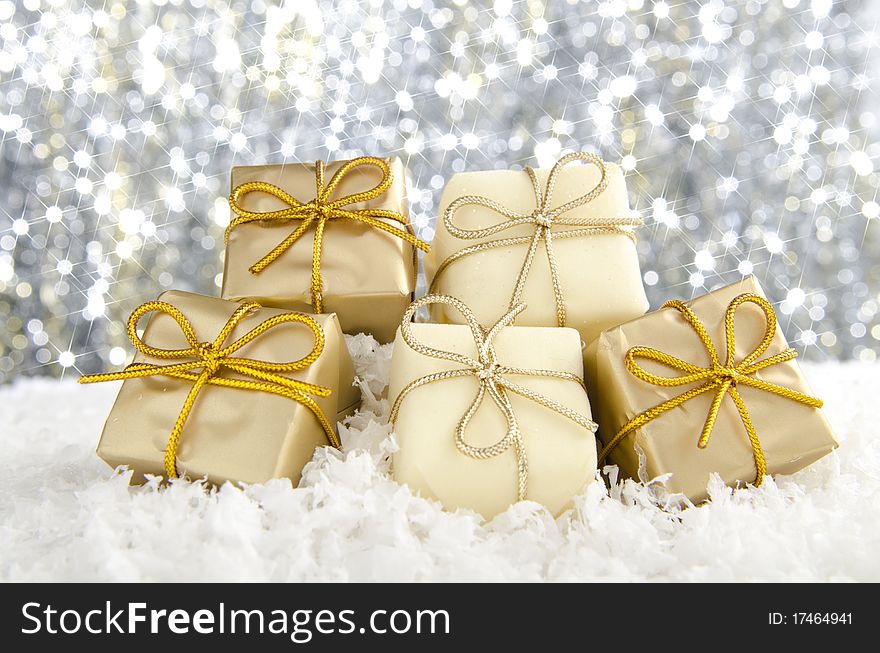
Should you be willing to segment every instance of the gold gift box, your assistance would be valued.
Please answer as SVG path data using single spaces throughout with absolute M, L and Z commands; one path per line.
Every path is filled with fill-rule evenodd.
M 415 247 L 396 236 L 359 222 L 350 220 L 332 220 L 326 223 L 320 269 L 323 286 L 323 313 L 337 313 L 343 333 L 369 333 L 383 344 L 392 341 L 401 316 L 412 300 L 416 282 L 417 264 Z M 248 269 L 275 248 L 297 228 L 298 220 L 256 221 L 236 226 L 228 232 L 221 297 L 228 299 L 251 299 L 263 305 L 314 313 L 310 290 L 315 229 L 311 228 L 271 264 L 255 275 Z M 242 166 L 232 168 L 231 185 L 233 189 L 249 182 L 265 182 L 281 189 L 304 204 L 316 197 L 316 164 L 297 163 L 278 165 Z M 396 212 L 408 219 L 404 166 L 398 157 L 386 159 L 393 179 L 389 188 L 376 198 L 346 205 L 345 210 L 381 209 Z M 384 173 L 375 166 L 363 165 L 349 170 L 330 196 L 331 200 L 370 190 L 381 182 Z M 289 206 L 277 197 L 261 192 L 253 192 L 241 197 L 241 209 L 261 213 L 283 210 Z M 335 161 L 325 165 L 325 178 L 328 182 L 346 161 Z M 412 230 L 394 220 L 383 219 L 389 225 Z
M 667 490 L 685 495 L 696 503 L 707 498 L 707 484 L 711 473 L 717 473 L 729 485 L 756 482 L 756 456 L 738 408 L 729 393 L 721 399 L 714 426 L 704 448 L 697 446 L 716 393 L 711 389 L 654 418 L 636 430 L 624 436 L 611 451 L 607 462 L 617 464 L 624 476 L 649 480 L 668 473 Z M 626 353 L 633 347 L 649 347 L 701 368 L 711 367 L 711 360 L 698 335 L 677 309 L 666 307 L 605 331 L 586 349 L 586 379 L 591 400 L 599 425 L 599 438 L 605 446 L 631 420 L 639 414 L 701 385 L 701 381 L 666 387 L 635 377 L 626 366 Z M 817 408 L 740 382 L 734 386 L 745 406 L 764 454 L 767 474 L 792 474 L 831 452 L 838 445 L 823 412 Z M 766 298 L 755 277 L 749 277 L 686 303 L 705 327 L 723 366 L 726 361 L 726 336 L 725 315 L 732 300 L 745 292 Z M 734 312 L 734 367 L 755 350 L 768 328 L 768 322 L 759 306 L 745 302 Z M 796 361 L 788 360 L 767 366 L 753 373 L 754 378 L 810 396 L 808 385 Z M 789 345 L 777 323 L 768 348 L 759 358 L 763 360 L 786 351 Z M 685 373 L 651 360 L 638 364 L 649 373 L 667 378 Z
M 207 478 L 211 483 L 236 482 L 259 483 L 275 478 L 288 478 L 298 483 L 303 466 L 310 460 L 316 447 L 328 445 L 327 437 L 315 415 L 303 405 L 291 399 L 271 393 L 208 384 L 200 389 L 183 427 L 177 454 L 177 472 L 192 479 Z M 193 386 L 192 381 L 159 375 L 124 380 L 105 425 L 96 453 L 111 466 L 127 465 L 134 471 L 132 483 L 144 482 L 144 474 L 165 475 L 163 460 L 172 429 Z M 335 423 L 359 406 L 360 391 L 352 385 L 354 370 L 335 314 L 311 316 L 323 331 L 325 342 L 322 354 L 307 368 L 288 375 L 293 379 L 330 388 L 330 396 L 313 398 L 335 429 Z M 212 342 L 240 304 L 220 299 L 179 291 L 166 291 L 159 299 L 180 310 L 192 326 L 200 342 Z M 311 352 L 315 342 L 312 332 L 300 324 L 287 324 L 267 331 L 235 352 L 233 356 L 265 361 L 280 362 L 296 360 Z M 141 340 L 163 350 L 189 347 L 180 327 L 169 314 L 156 312 L 148 320 Z M 288 311 L 259 307 L 239 322 L 226 342 L 233 342 L 265 320 Z M 133 362 L 168 365 L 170 361 L 137 353 Z M 236 376 L 224 370 L 222 376 Z

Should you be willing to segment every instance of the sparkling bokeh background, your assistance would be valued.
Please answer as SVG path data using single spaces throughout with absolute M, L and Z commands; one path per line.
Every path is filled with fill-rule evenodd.
M 646 287 L 654 306 L 671 296 L 688 297 L 754 272 L 774 301 L 789 339 L 810 359 L 851 357 L 872 363 L 880 352 L 880 206 L 878 202 L 878 3 L 835 0 L 653 1 L 648 0 L 444 2 L 425 0 L 290 2 L 183 0 L 98 1 L 0 0 L 0 380 L 26 375 L 88 372 L 126 362 L 128 349 L 123 323 L 133 307 L 170 287 L 216 294 L 219 288 L 229 168 L 236 164 L 341 158 L 367 154 L 399 154 L 408 165 L 413 218 L 421 237 L 430 239 L 443 180 L 456 171 L 552 163 L 562 152 L 592 150 L 625 167 L 632 204 L 645 218 L 639 244 Z

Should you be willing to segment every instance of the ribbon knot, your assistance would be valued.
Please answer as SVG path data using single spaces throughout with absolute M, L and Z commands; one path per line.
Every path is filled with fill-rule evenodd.
M 700 448 L 707 448 L 723 398 L 728 394 L 736 407 L 752 448 L 756 471 L 755 485 L 759 487 L 766 473 L 766 461 L 762 446 L 746 406 L 738 390 L 739 384 L 754 388 L 815 408 L 822 408 L 823 402 L 819 399 L 756 377 L 756 373 L 771 366 L 792 360 L 797 357 L 797 352 L 791 348 L 762 359 L 776 334 L 777 318 L 771 305 L 765 298 L 753 293 L 744 293 L 736 297 L 729 303 L 724 316 L 726 354 L 723 362 L 705 327 L 687 304 L 677 300 L 668 301 L 662 307 L 677 310 L 700 339 L 710 359 L 709 367 L 701 367 L 650 347 L 636 346 L 627 351 L 624 362 L 628 371 L 641 380 L 661 387 L 672 387 L 702 383 L 637 415 L 627 422 L 604 447 L 598 456 L 601 463 L 623 438 L 665 413 L 706 392 L 715 392 L 707 417 L 696 445 Z M 746 303 L 756 304 L 761 310 L 765 321 L 765 332 L 759 344 L 738 363 L 734 360 L 736 351 L 734 333 L 735 314 Z M 647 371 L 638 364 L 640 359 L 653 361 L 683 373 L 678 376 L 662 376 Z
M 455 298 L 447 295 L 428 295 L 411 304 L 404 315 L 401 326 L 401 335 L 408 346 L 422 355 L 458 363 L 460 368 L 432 374 L 416 379 L 403 388 L 393 404 L 390 418 L 391 424 L 395 423 L 404 398 L 415 389 L 436 381 L 469 376 L 476 377 L 479 384 L 476 396 L 457 425 L 455 432 L 455 446 L 466 456 L 481 460 L 495 457 L 513 448 L 517 465 L 517 500 L 526 499 L 528 482 L 528 463 L 522 437 L 514 411 L 507 393 L 512 392 L 546 407 L 570 419 L 592 434 L 598 426 L 591 420 L 545 396 L 530 390 L 505 377 L 514 375 L 550 377 L 577 383 L 584 388 L 584 381 L 578 375 L 552 370 L 515 368 L 498 364 L 494 342 L 499 332 L 511 323 L 525 308 L 524 304 L 515 305 L 488 330 L 483 328 L 467 305 Z M 429 304 L 447 304 L 458 310 L 466 320 L 477 348 L 478 359 L 455 352 L 436 349 L 419 342 L 412 331 L 412 318 L 421 307 Z M 504 436 L 490 446 L 480 447 L 470 444 L 466 439 L 467 430 L 471 420 L 479 409 L 487 394 L 505 417 L 507 428 Z
M 713 372 L 716 378 L 716 383 L 729 383 L 732 385 L 736 385 L 737 379 L 739 375 L 739 371 L 735 368 L 730 368 L 719 365 L 713 367 Z
M 169 437 L 165 452 L 164 465 L 168 478 L 178 478 L 176 457 L 183 428 L 198 395 L 206 384 L 273 393 L 298 402 L 310 410 L 315 416 L 332 446 L 339 447 L 339 440 L 332 426 L 313 396 L 326 397 L 332 392 L 329 388 L 289 378 L 284 374 L 305 369 L 319 358 L 324 349 L 324 336 L 322 328 L 309 316 L 298 313 L 285 313 L 268 318 L 229 344 L 224 344 L 242 319 L 260 306 L 253 302 L 242 303 L 232 314 L 213 342 L 200 342 L 197 338 L 193 326 L 183 313 L 173 305 L 162 301 L 150 301 L 138 307 L 129 318 L 128 335 L 135 349 L 143 355 L 158 359 L 183 361 L 164 365 L 149 363 L 133 363 L 122 371 L 84 376 L 78 380 L 82 384 L 158 376 L 164 376 L 186 380 L 193 384 Z M 313 333 L 314 341 L 311 351 L 299 360 L 277 363 L 231 355 L 271 329 L 287 323 L 303 324 Z M 137 333 L 138 322 L 143 316 L 153 312 L 164 313 L 174 318 L 190 347 L 181 349 L 164 349 L 146 343 Z M 223 368 L 236 376 L 219 375 Z
M 197 352 L 198 357 L 202 359 L 204 368 L 212 377 L 219 371 L 221 363 L 221 353 L 214 347 L 212 343 L 206 342 L 199 345 Z
M 641 220 L 634 217 L 562 217 L 567 213 L 593 201 L 607 189 L 607 169 L 601 158 L 591 153 L 575 152 L 562 157 L 551 169 L 544 190 L 540 185 L 535 170 L 529 167 L 524 168 L 533 186 L 536 208 L 524 213 L 513 210 L 490 198 L 477 195 L 465 195 L 452 201 L 444 211 L 443 222 L 448 232 L 455 237 L 464 240 L 481 240 L 510 229 L 526 225 L 535 226 L 532 236 L 516 236 L 481 242 L 458 251 L 447 258 L 440 264 L 431 283 L 429 293 L 435 293 L 439 288 L 439 280 L 446 269 L 459 260 L 479 252 L 528 243 L 527 253 L 517 277 L 509 305 L 509 310 L 519 304 L 539 246 L 543 242 L 550 270 L 557 316 L 557 326 L 566 326 L 566 310 L 553 243 L 553 239 L 582 237 L 600 234 L 622 234 L 635 242 L 634 227 L 641 225 Z M 551 208 L 553 195 L 559 174 L 564 167 L 577 160 L 595 166 L 600 172 L 599 181 L 586 193 L 560 206 Z M 454 222 L 457 212 L 465 206 L 479 206 L 487 208 L 503 217 L 505 221 L 484 228 L 463 229 Z M 551 230 L 556 225 L 573 228 L 556 231 Z
M 541 227 L 548 229 L 552 227 L 553 221 L 552 217 L 546 216 L 541 212 L 537 212 L 532 215 L 533 220 L 535 224 Z
M 484 381 L 494 380 L 498 371 L 499 367 L 497 363 L 493 362 L 486 365 L 478 370 L 478 378 Z
M 346 220 L 361 223 L 400 238 L 415 248 L 427 252 L 431 247 L 415 236 L 407 218 L 398 212 L 375 208 L 351 209 L 351 205 L 376 199 L 385 193 L 393 183 L 393 175 L 387 160 L 366 156 L 347 161 L 334 173 L 329 182 L 325 184 L 325 165 L 322 160 L 315 163 L 316 197 L 308 202 L 302 202 L 282 189 L 270 183 L 257 181 L 244 183 L 234 188 L 229 198 L 229 203 L 236 216 L 226 229 L 225 236 L 227 244 L 231 232 L 235 227 L 255 221 L 270 222 L 300 221 L 293 231 L 272 250 L 248 269 L 253 274 L 259 274 L 292 246 L 314 225 L 314 232 L 310 295 L 314 313 L 323 313 L 323 285 L 321 279 L 321 264 L 325 226 L 329 220 Z M 330 199 L 337 187 L 350 172 L 362 166 L 373 166 L 382 172 L 382 178 L 373 188 L 336 199 Z M 257 192 L 273 196 L 287 205 L 285 209 L 263 212 L 248 211 L 241 206 L 243 197 Z M 398 223 L 401 227 L 389 224 L 388 220 Z
M 330 219 L 333 215 L 333 208 L 329 205 L 316 201 L 311 202 L 315 212 L 324 220 Z

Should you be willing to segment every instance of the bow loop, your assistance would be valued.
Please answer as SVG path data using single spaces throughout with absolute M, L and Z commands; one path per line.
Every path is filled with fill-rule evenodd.
M 229 235 L 234 227 L 247 222 L 257 221 L 286 220 L 303 217 L 313 212 L 315 202 L 302 203 L 296 198 L 279 187 L 267 182 L 258 181 L 244 182 L 232 190 L 229 199 L 229 204 L 236 216 L 227 227 L 225 233 L 225 238 L 228 242 Z M 285 208 L 271 211 L 259 212 L 246 210 L 242 205 L 243 198 L 253 193 L 260 193 L 274 197 L 287 205 Z
M 207 384 L 273 393 L 297 401 L 305 406 L 315 415 L 331 444 L 338 447 L 338 438 L 321 409 L 310 395 L 325 397 L 331 394 L 330 388 L 292 379 L 281 374 L 305 369 L 321 356 L 324 346 L 323 330 L 311 317 L 298 313 L 285 313 L 268 318 L 229 344 L 225 344 L 241 321 L 261 306 L 253 302 L 246 302 L 237 307 L 213 341 L 198 341 L 192 325 L 183 313 L 173 305 L 162 301 L 152 301 L 139 306 L 128 319 L 128 335 L 136 350 L 144 355 L 161 360 L 183 360 L 172 364 L 135 363 L 120 372 L 82 376 L 79 383 L 90 383 L 156 376 L 163 376 L 191 381 L 193 385 L 170 435 L 165 454 L 165 471 L 169 478 L 177 478 L 176 457 L 180 436 L 195 399 L 203 387 Z M 310 329 L 314 337 L 311 351 L 296 361 L 273 362 L 230 355 L 273 328 L 290 323 L 301 324 Z M 190 346 L 188 349 L 167 349 L 148 344 L 137 333 L 137 325 L 142 317 L 153 312 L 167 314 L 177 323 Z M 233 378 L 219 375 L 224 368 L 245 378 Z
M 465 319 L 478 346 L 478 352 L 484 338 L 482 328 L 473 313 L 468 306 L 456 298 L 444 295 L 428 295 L 410 304 L 403 316 L 401 326 L 401 335 L 405 342 L 414 350 L 432 357 L 452 361 L 476 370 L 482 367 L 480 360 L 455 352 L 440 350 L 420 343 L 412 332 L 411 325 L 414 317 L 419 309 L 430 304 L 446 304 L 455 308 Z
M 189 357 L 197 355 L 200 344 L 188 319 L 174 306 L 162 301 L 155 301 L 146 303 L 136 308 L 130 316 L 127 325 L 127 334 L 135 349 L 141 354 L 155 358 L 176 359 Z M 137 332 L 137 326 L 142 316 L 155 311 L 164 312 L 176 321 L 190 347 L 186 349 L 162 349 L 156 348 L 144 342 Z
M 361 157 L 344 162 L 333 175 L 330 181 L 319 195 L 321 203 L 333 209 L 374 199 L 384 194 L 390 187 L 393 182 L 393 174 L 387 161 L 377 157 Z M 382 174 L 380 181 L 372 188 L 338 198 L 332 201 L 329 199 L 343 179 L 352 171 L 362 166 L 378 168 Z M 323 178 L 325 165 L 324 161 L 317 161 L 316 166 L 321 168 L 321 177 Z
M 312 346 L 308 353 L 296 360 L 284 362 L 271 362 L 249 359 L 241 359 L 253 368 L 269 372 L 281 373 L 294 372 L 306 368 L 318 359 L 323 352 L 325 345 L 324 331 L 314 319 L 304 314 L 298 313 L 284 313 L 269 318 L 263 321 L 224 348 L 223 353 L 227 356 L 260 337 L 268 331 L 282 324 L 289 323 L 301 324 L 309 329 L 313 337 Z M 242 316 L 260 306 L 255 303 L 250 303 L 242 305 L 248 309 L 242 312 Z M 234 319 L 237 313 L 233 315 Z
M 458 198 L 449 204 L 444 214 L 444 223 L 448 231 L 454 236 L 461 239 L 481 239 L 523 224 L 533 224 L 540 227 L 549 228 L 555 221 L 564 225 L 562 220 L 556 220 L 559 216 L 594 200 L 607 189 L 607 170 L 603 160 L 594 154 L 583 152 L 575 152 L 561 158 L 550 171 L 546 184 L 542 189 L 535 170 L 529 167 L 525 168 L 533 187 L 536 208 L 529 212 L 519 212 L 509 208 L 497 201 L 481 195 L 466 195 Z M 586 193 L 558 207 L 550 208 L 558 176 L 564 167 L 575 161 L 582 161 L 596 166 L 600 173 L 599 181 Z M 458 226 L 455 222 L 455 217 L 458 211 L 465 206 L 482 206 L 506 218 L 507 221 L 477 229 L 466 229 Z
M 552 218 L 559 216 L 594 200 L 607 189 L 607 169 L 602 159 L 594 154 L 585 152 L 574 152 L 560 158 L 550 171 L 543 195 L 543 202 L 538 202 L 542 210 Z M 548 208 L 552 202 L 552 196 L 554 192 L 558 177 L 563 168 L 577 160 L 597 168 L 600 174 L 599 180 L 588 192 L 564 204 L 552 209 Z M 536 176 L 532 173 L 533 184 L 536 190 L 536 197 L 539 197 L 540 189 L 538 185 Z
M 757 295 L 751 294 L 741 294 L 733 299 L 728 306 L 725 315 L 726 358 L 725 367 L 732 367 L 740 371 L 748 369 L 753 364 L 765 353 L 771 344 L 776 332 L 777 324 L 777 319 L 771 305 L 765 300 Z M 756 304 L 764 314 L 765 322 L 765 330 L 758 345 L 738 363 L 734 363 L 736 352 L 735 336 L 734 332 L 736 312 L 746 303 Z
M 428 295 L 411 304 L 404 315 L 401 327 L 401 336 L 409 347 L 422 355 L 458 363 L 463 367 L 417 378 L 404 387 L 394 402 L 391 414 L 391 423 L 396 421 L 403 399 L 416 388 L 437 381 L 468 376 L 475 378 L 478 384 L 477 394 L 456 426 L 454 442 L 459 451 L 470 457 L 481 460 L 495 457 L 513 448 L 516 456 L 518 475 L 517 496 L 520 501 L 525 498 L 527 490 L 528 464 L 518 423 L 507 392 L 515 392 L 568 418 L 594 433 L 597 427 L 595 423 L 564 406 L 544 396 L 526 389 L 506 379 L 506 375 L 542 376 L 577 382 L 583 387 L 583 380 L 572 374 L 550 370 L 524 369 L 505 366 L 498 362 L 494 342 L 501 330 L 512 323 L 518 314 L 526 308 L 525 304 L 518 304 L 509 310 L 488 330 L 483 329 L 468 306 L 456 298 L 446 295 Z M 424 344 L 417 339 L 412 331 L 412 319 L 420 308 L 430 304 L 446 304 L 460 312 L 469 328 L 477 350 L 477 359 L 457 352 L 441 350 Z M 469 443 L 466 436 L 471 421 L 484 402 L 487 394 L 504 417 L 507 424 L 505 435 L 489 446 L 476 446 Z
M 229 196 L 229 204 L 235 215 L 225 232 L 226 243 L 234 227 L 256 221 L 269 222 L 299 220 L 300 224 L 272 250 L 248 269 L 253 274 L 259 274 L 280 257 L 314 226 L 314 233 L 310 292 L 313 311 L 323 313 L 323 284 L 321 280 L 321 262 L 326 222 L 343 219 L 361 223 L 401 239 L 416 249 L 429 251 L 429 245 L 415 236 L 406 217 L 398 212 L 375 208 L 352 209 L 346 207 L 378 198 L 390 188 L 393 182 L 393 173 L 387 161 L 376 157 L 366 156 L 343 162 L 325 185 L 325 163 L 317 160 L 315 167 L 316 197 L 306 202 L 301 201 L 277 186 L 266 182 L 246 182 L 236 187 Z M 361 166 L 377 168 L 383 176 L 372 188 L 334 199 L 330 199 L 345 177 Z M 262 212 L 249 211 L 242 207 L 242 199 L 249 194 L 258 192 L 272 196 L 288 206 L 284 209 Z M 400 228 L 385 221 L 398 222 Z
M 698 381 L 705 380 L 711 376 L 711 370 L 703 368 L 660 351 L 647 347 L 634 347 L 627 351 L 625 358 L 625 365 L 629 372 L 638 378 L 654 385 L 669 387 L 689 384 Z M 646 360 L 655 362 L 684 374 L 677 376 L 664 376 L 646 371 L 639 363 L 638 360 Z
M 499 392 L 497 384 L 489 380 L 481 380 L 478 390 L 477 395 L 456 427 L 455 438 L 456 447 L 463 453 L 472 458 L 484 460 L 499 456 L 514 446 L 519 450 L 522 446 L 519 444 L 520 436 L 514 412 L 507 398 Z M 489 394 L 494 403 L 502 413 L 507 423 L 507 427 L 503 437 L 491 445 L 482 447 L 473 445 L 467 442 L 466 434 L 470 421 L 477 412 L 482 404 L 486 394 Z M 526 487 L 524 479 L 519 478 L 519 493 L 524 497 Z
M 629 349 L 625 356 L 625 366 L 636 378 L 653 385 L 668 387 L 702 383 L 635 416 L 625 424 L 600 452 L 600 461 L 605 459 L 624 437 L 665 413 L 706 392 L 715 392 L 697 445 L 700 449 L 707 447 L 724 397 L 729 395 L 737 410 L 752 447 L 756 471 L 755 486 L 760 485 L 766 472 L 766 462 L 763 449 L 745 404 L 737 388 L 742 384 L 819 409 L 824 404 L 821 400 L 797 391 L 765 381 L 753 375 L 760 370 L 794 359 L 798 354 L 794 349 L 788 348 L 779 353 L 762 359 L 772 342 L 776 332 L 777 320 L 771 304 L 763 297 L 752 293 L 744 293 L 735 297 L 726 308 L 724 322 L 726 351 L 723 363 L 705 327 L 690 307 L 681 301 L 673 300 L 666 302 L 662 307 L 675 309 L 699 337 L 711 361 L 707 367 L 701 367 L 650 347 L 639 346 Z M 757 306 L 763 314 L 765 325 L 764 334 L 756 347 L 739 362 L 735 362 L 736 350 L 734 331 L 735 316 L 740 308 L 749 303 Z M 639 359 L 653 361 L 680 372 L 680 376 L 662 376 L 648 372 L 638 364 Z

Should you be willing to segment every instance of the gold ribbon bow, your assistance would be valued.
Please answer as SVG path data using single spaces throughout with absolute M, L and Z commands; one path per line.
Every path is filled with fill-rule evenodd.
M 386 232 L 403 240 L 416 248 L 427 252 L 430 248 L 428 244 L 419 239 L 409 230 L 409 223 L 406 217 L 394 211 L 376 208 L 350 209 L 344 208 L 350 205 L 375 199 L 384 194 L 393 182 L 393 174 L 387 161 L 376 157 L 366 156 L 345 162 L 333 175 L 325 186 L 325 165 L 322 160 L 315 163 L 316 181 L 316 194 L 314 199 L 304 203 L 273 184 L 259 181 L 247 182 L 236 187 L 230 195 L 229 203 L 236 216 L 227 227 L 224 235 L 227 243 L 231 230 L 240 225 L 256 221 L 283 221 L 300 220 L 300 224 L 278 245 L 249 269 L 252 274 L 258 274 L 275 261 L 314 225 L 315 229 L 313 248 L 311 283 L 311 294 L 312 306 L 315 313 L 323 313 L 323 292 L 321 276 L 321 262 L 325 226 L 329 220 L 340 219 L 356 221 Z M 373 166 L 379 168 L 383 174 L 381 181 L 371 189 L 332 200 L 330 198 L 337 186 L 350 171 L 361 166 Z M 264 193 L 275 197 L 288 205 L 286 209 L 264 212 L 249 211 L 241 207 L 242 197 L 255 192 Z M 400 223 L 403 229 L 382 221 L 390 220 Z
M 193 385 L 171 432 L 165 452 L 164 465 L 168 478 L 177 478 L 176 457 L 182 430 L 198 394 L 206 384 L 273 393 L 296 401 L 308 408 L 318 420 L 332 446 L 339 448 L 339 440 L 323 411 L 310 395 L 325 397 L 332 393 L 329 388 L 292 379 L 281 374 L 303 370 L 319 358 L 324 348 L 324 331 L 311 317 L 298 313 L 284 313 L 267 319 L 228 345 L 223 345 L 241 320 L 260 305 L 252 302 L 243 303 L 233 313 L 213 342 L 199 342 L 192 325 L 179 309 L 164 301 L 150 301 L 138 307 L 128 319 L 128 335 L 135 349 L 143 355 L 160 359 L 185 361 L 166 365 L 147 363 L 133 363 L 120 372 L 95 374 L 81 377 L 78 382 L 85 384 L 157 376 L 165 376 L 191 381 Z M 231 356 L 238 349 L 258 338 L 267 331 L 284 323 L 300 323 L 309 328 L 314 336 L 314 345 L 310 353 L 296 361 L 277 363 Z M 190 347 L 183 349 L 161 349 L 145 343 L 136 332 L 137 325 L 142 316 L 152 312 L 162 312 L 173 318 L 179 326 Z M 232 378 L 218 375 L 224 369 L 249 378 Z
M 822 408 L 823 402 L 819 399 L 755 377 L 755 373 L 770 366 L 789 361 L 797 357 L 797 352 L 791 348 L 764 359 L 760 359 L 772 342 L 776 331 L 777 319 L 772 307 L 766 299 L 753 293 L 744 293 L 734 298 L 727 307 L 724 319 L 727 351 L 723 365 L 713 343 L 701 321 L 685 303 L 677 300 L 668 301 L 662 306 L 676 309 L 698 335 L 710 359 L 710 366 L 703 368 L 650 347 L 637 346 L 629 349 L 624 360 L 628 371 L 641 380 L 661 387 L 672 387 L 701 382 L 703 383 L 637 415 L 621 428 L 600 452 L 598 460 L 603 461 L 624 437 L 666 412 L 681 405 L 695 397 L 711 391 L 715 394 L 697 446 L 702 449 L 708 445 L 722 400 L 728 393 L 735 405 L 752 447 L 756 471 L 755 487 L 760 485 L 766 473 L 766 463 L 762 447 L 746 406 L 736 386 L 742 385 L 765 391 L 816 408 Z M 766 329 L 762 339 L 755 349 L 738 363 L 735 362 L 734 319 L 737 310 L 745 303 L 753 303 L 761 309 L 765 317 Z M 638 364 L 637 359 L 652 360 L 684 373 L 680 376 L 665 377 L 649 373 Z
M 392 407 L 390 422 L 395 423 L 403 400 L 413 390 L 433 382 L 460 377 L 473 376 L 479 380 L 477 395 L 456 427 L 455 444 L 462 453 L 472 458 L 483 460 L 498 456 L 512 447 L 516 456 L 518 475 L 517 498 L 522 501 L 526 497 L 528 478 L 528 463 L 520 430 L 513 409 L 506 391 L 510 391 L 542 405 L 570 419 L 592 433 L 598 428 L 593 421 L 546 397 L 510 381 L 504 375 L 541 376 L 573 381 L 584 387 L 583 379 L 573 374 L 550 370 L 517 368 L 502 365 L 498 362 L 493 340 L 502 329 L 510 324 L 525 307 L 523 303 L 512 308 L 488 330 L 483 329 L 468 306 L 456 298 L 445 295 L 428 295 L 411 304 L 404 315 L 401 326 L 401 333 L 404 340 L 412 349 L 423 355 L 459 363 L 463 368 L 430 374 L 410 382 L 399 394 Z M 411 319 L 422 306 L 435 303 L 451 305 L 462 314 L 471 330 L 478 352 L 477 360 L 459 353 L 432 348 L 419 342 L 411 331 Z M 468 443 L 465 436 L 470 422 L 488 394 L 507 420 L 507 430 L 503 438 L 489 447 L 477 447 Z
M 574 238 L 600 234 L 622 234 L 636 241 L 631 228 L 641 225 L 640 218 L 572 217 L 559 217 L 568 212 L 593 201 L 604 192 L 607 186 L 607 171 L 602 159 L 590 153 L 575 152 L 562 157 L 552 168 L 545 188 L 542 192 L 535 170 L 529 167 L 524 168 L 532 183 L 536 200 L 536 209 L 529 213 L 516 212 L 489 198 L 477 195 L 467 195 L 457 198 L 447 207 L 443 218 L 446 229 L 455 237 L 465 240 L 479 240 L 522 225 L 535 225 L 533 236 L 510 237 L 476 244 L 465 248 L 451 255 L 441 263 L 432 281 L 429 293 L 435 292 L 441 275 L 454 262 L 478 252 L 528 243 L 529 247 L 516 281 L 509 308 L 520 303 L 526 282 L 539 245 L 543 241 L 549 265 L 557 314 L 557 326 L 565 326 L 566 318 L 565 306 L 553 244 L 554 239 Z M 589 192 L 558 207 L 551 208 L 551 202 L 558 175 L 565 166 L 575 161 L 582 161 L 597 167 L 601 178 Z M 507 218 L 505 222 L 479 229 L 463 229 L 454 223 L 455 213 L 464 206 L 483 206 Z M 579 228 L 556 231 L 552 229 L 555 225 Z

